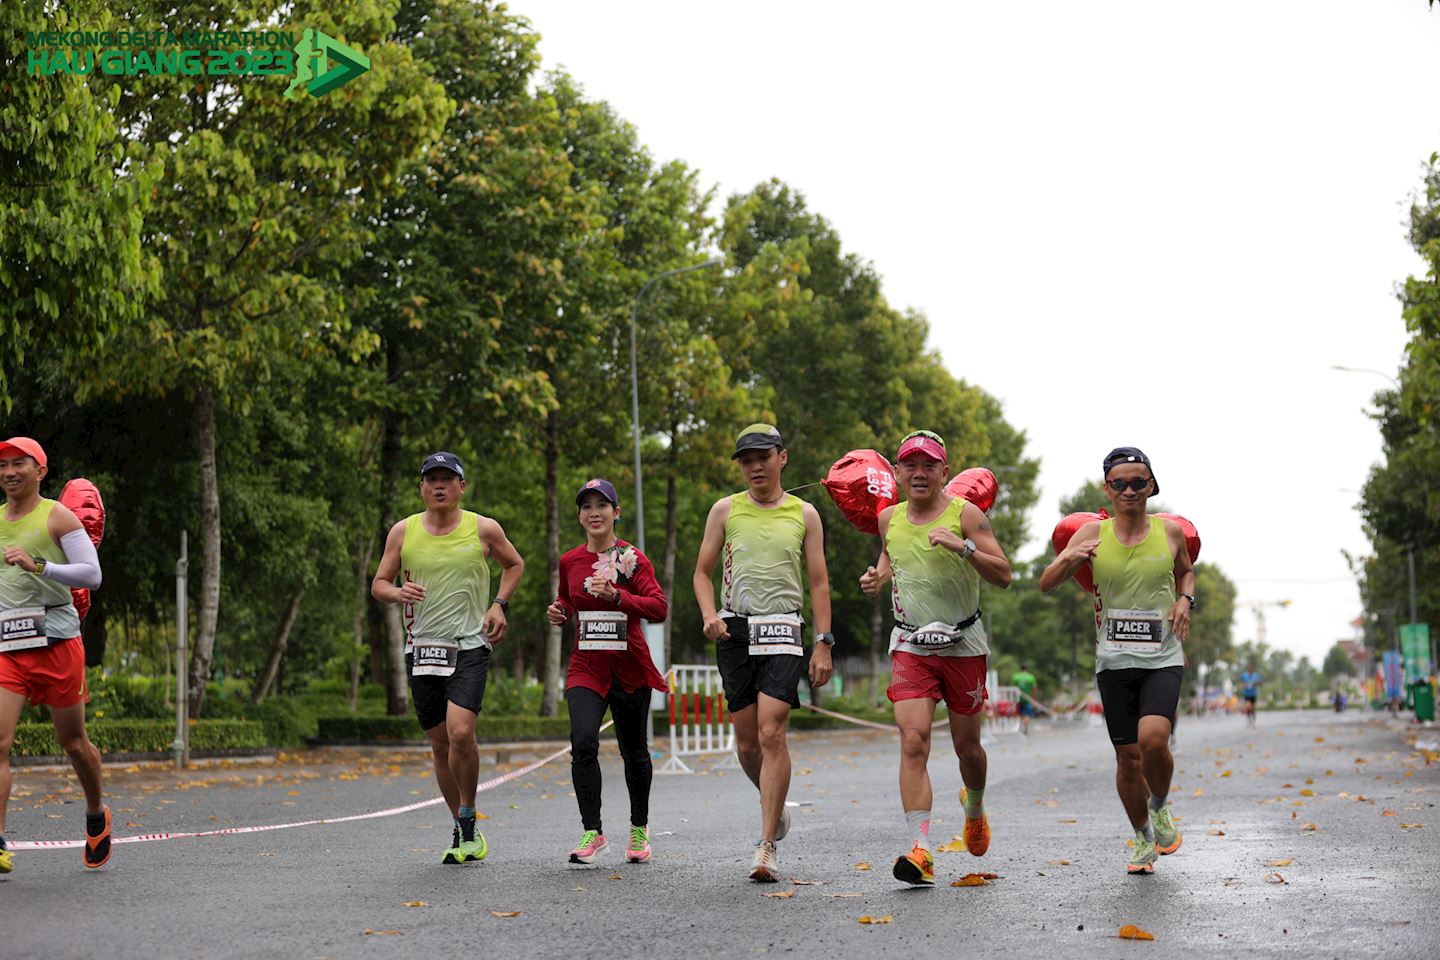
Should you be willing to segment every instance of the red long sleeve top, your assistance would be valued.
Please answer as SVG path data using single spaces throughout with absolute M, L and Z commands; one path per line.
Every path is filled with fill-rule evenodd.
M 634 549 L 637 560 L 633 573 L 629 577 L 620 576 L 617 582 L 620 598 L 619 605 L 590 595 L 584 588 L 585 579 L 597 575 L 596 562 L 600 556 L 582 544 L 565 553 L 560 559 L 559 602 L 569 615 L 573 637 L 578 631 L 576 611 L 618 609 L 627 614 L 627 649 L 622 651 L 581 651 L 573 644 L 566 675 L 566 686 L 586 687 L 603 696 L 608 695 L 615 682 L 628 694 L 644 686 L 666 693 L 670 689 L 654 665 L 642 629 L 642 621 L 663 622 L 668 615 L 668 601 L 656 578 L 651 560 L 622 539 L 618 547 Z

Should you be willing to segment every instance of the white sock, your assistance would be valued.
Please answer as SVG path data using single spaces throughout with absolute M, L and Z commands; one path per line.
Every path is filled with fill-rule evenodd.
M 913 845 L 929 850 L 929 842 L 928 838 L 931 814 L 931 810 L 914 810 L 905 812 L 906 821 L 911 833 Z

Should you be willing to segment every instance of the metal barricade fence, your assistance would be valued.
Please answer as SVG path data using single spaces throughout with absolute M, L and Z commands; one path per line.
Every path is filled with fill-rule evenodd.
M 1019 687 L 999 685 L 997 671 L 989 670 L 987 676 L 987 686 L 990 692 L 990 697 L 985 706 L 985 732 L 992 735 L 1017 734 L 1021 731 L 1021 723 L 1019 714 L 1020 692 Z
M 671 689 L 668 706 L 670 719 L 670 756 L 654 771 L 659 774 L 680 774 L 694 772 L 681 758 L 721 753 L 728 754 L 718 767 L 738 767 L 733 720 L 728 711 L 718 668 L 712 665 L 688 665 L 676 664 L 669 669 L 667 679 Z

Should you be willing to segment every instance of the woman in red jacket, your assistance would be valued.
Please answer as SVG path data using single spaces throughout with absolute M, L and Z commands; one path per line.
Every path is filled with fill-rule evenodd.
M 663 622 L 668 614 L 668 602 L 654 574 L 652 562 L 629 543 L 617 539 L 614 529 L 620 511 L 614 486 L 604 479 L 592 479 L 582 486 L 575 499 L 587 541 L 560 557 L 559 596 L 547 609 L 547 620 L 556 626 L 577 619 L 576 642 L 567 669 L 565 694 L 571 719 L 572 775 L 585 833 L 568 858 L 571 863 L 591 864 L 607 847 L 601 820 L 601 769 L 598 761 L 599 731 L 607 706 L 612 713 L 631 804 L 631 830 L 625 857 L 630 862 L 647 862 L 652 854 L 647 831 L 649 794 L 653 773 L 647 737 L 647 722 L 652 690 L 668 692 L 668 686 L 653 664 L 640 621 Z

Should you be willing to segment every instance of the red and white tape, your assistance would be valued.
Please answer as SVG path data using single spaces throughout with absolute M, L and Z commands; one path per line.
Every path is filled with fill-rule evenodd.
M 286 823 L 236 827 L 194 832 L 173 832 L 114 837 L 111 844 L 140 843 L 169 840 L 248 834 L 310 826 L 351 822 L 393 816 L 444 803 L 444 797 L 436 797 L 431 799 L 373 812 L 334 818 L 315 819 Z M 516 770 L 480 783 L 477 787 L 477 795 L 525 775 L 569 753 L 571 748 L 567 747 Z M 9 841 L 6 847 L 13 851 L 71 849 L 85 846 L 85 839 L 48 841 Z M 599 730 L 604 731 L 613 724 L 613 720 L 605 723 Z

